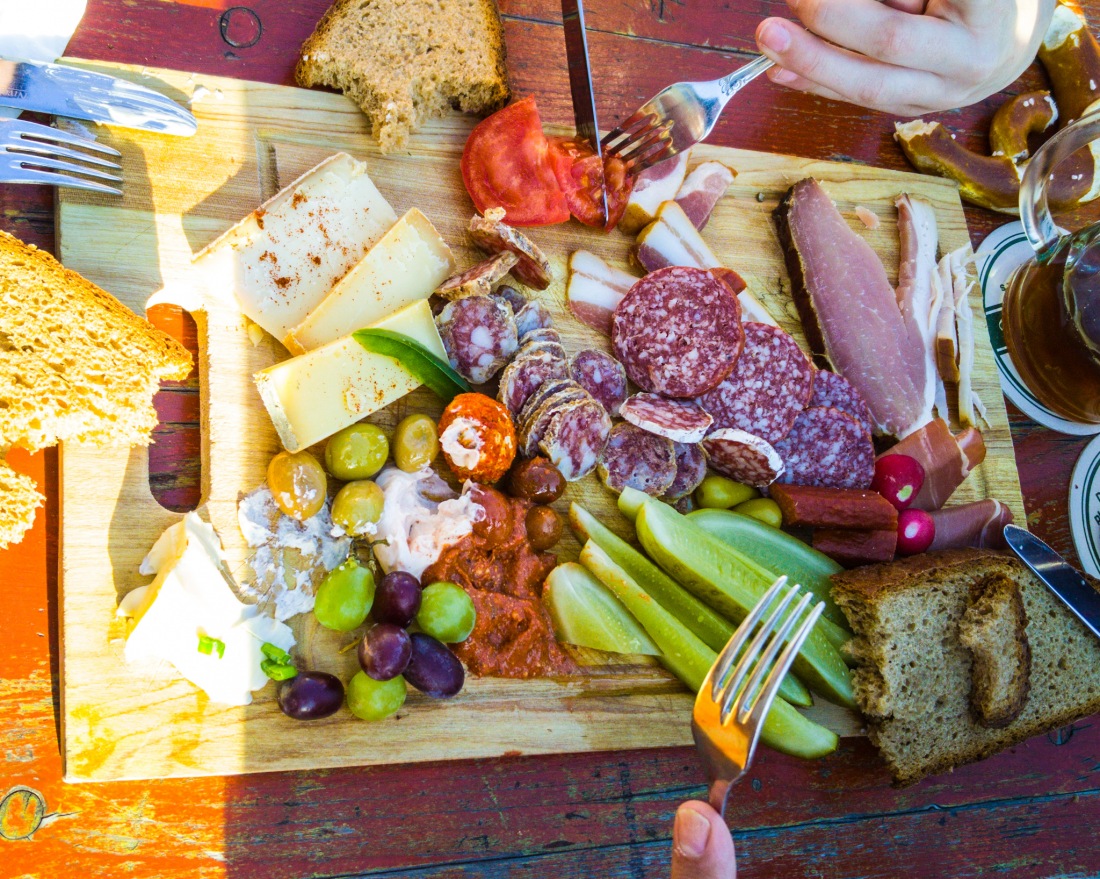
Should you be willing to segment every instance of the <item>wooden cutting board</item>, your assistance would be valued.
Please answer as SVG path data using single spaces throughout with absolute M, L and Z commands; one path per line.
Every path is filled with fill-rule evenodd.
M 584 674 L 568 680 L 470 680 L 458 698 L 438 703 L 413 692 L 397 719 L 371 724 L 353 719 L 345 710 L 326 720 L 298 724 L 279 713 L 268 686 L 248 708 L 220 709 L 168 667 L 153 677 L 137 674 L 123 662 L 122 630 L 114 615 L 121 596 L 145 582 L 137 567 L 157 536 L 180 516 L 161 508 L 149 492 L 147 450 L 103 450 L 66 443 L 61 473 L 62 717 L 66 778 L 71 781 L 181 776 L 688 744 L 691 698 L 668 674 L 650 662 L 616 662 L 586 653 Z M 407 155 L 381 157 L 358 108 L 339 95 L 169 71 L 90 63 L 85 65 L 157 89 L 192 107 L 200 125 L 190 140 L 100 127 L 96 135 L 122 152 L 126 192 L 120 199 L 59 190 L 58 228 L 61 260 L 142 312 L 150 295 L 164 287 L 185 287 L 191 256 L 254 207 L 323 158 L 341 149 L 365 161 L 378 187 L 400 214 L 414 205 L 424 211 L 454 249 L 461 267 L 477 261 L 463 234 L 472 208 L 461 181 L 457 159 L 474 120 L 453 114 L 412 137 Z M 969 241 L 955 185 L 926 176 L 703 145 L 696 148 L 695 160 L 718 158 L 739 172 L 704 233 L 723 263 L 738 270 L 783 326 L 802 341 L 769 212 L 790 184 L 815 175 L 896 276 L 897 240 L 893 199 L 904 190 L 934 203 L 945 250 Z M 201 510 L 220 534 L 234 571 L 249 555 L 236 523 L 237 496 L 262 484 L 267 463 L 280 446 L 250 376 L 288 355 L 271 337 L 254 346 L 236 309 L 214 304 L 198 315 L 203 432 Z M 996 496 L 1024 518 L 1020 487 L 993 355 L 983 331 L 978 340 L 975 386 L 989 408 L 988 457 L 957 494 L 958 501 Z M 570 352 L 607 341 L 571 318 L 563 301 L 567 257 L 583 247 L 624 268 L 631 239 L 616 232 L 607 236 L 572 222 L 530 233 L 552 260 L 556 281 L 544 294 Z M 356 666 L 350 638 L 322 631 L 308 619 L 293 620 L 303 656 L 312 667 L 349 677 Z M 570 487 L 570 494 L 622 533 L 628 533 L 609 493 L 592 477 Z M 434 398 L 424 390 L 392 406 L 380 419 L 386 425 L 410 411 L 439 412 Z M 855 716 L 822 704 L 810 712 L 846 735 L 859 731 Z M 869 208 L 883 220 L 878 230 L 865 230 L 852 213 L 856 204 Z M 578 547 L 570 536 L 560 546 L 561 558 L 574 558 Z

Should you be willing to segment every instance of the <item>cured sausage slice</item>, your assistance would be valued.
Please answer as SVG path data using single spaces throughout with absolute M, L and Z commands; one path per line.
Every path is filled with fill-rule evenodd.
M 702 445 L 708 457 L 710 466 L 718 472 L 740 483 L 758 488 L 763 488 L 775 481 L 784 471 L 784 462 L 774 447 L 764 439 L 738 429 L 721 429 L 714 432 L 704 439 Z
M 526 304 L 521 307 L 515 314 L 515 319 L 518 335 L 522 336 L 541 328 L 550 328 L 553 324 L 552 316 L 547 308 L 541 303 L 530 299 Z
M 691 267 L 671 266 L 653 272 L 637 281 L 616 308 L 612 320 L 612 343 L 615 356 L 623 364 L 630 379 L 646 391 L 676 398 L 694 398 L 716 387 L 729 375 L 740 355 L 744 340 L 739 302 L 726 286 L 705 270 Z
M 707 471 L 707 459 L 701 443 L 674 443 L 675 452 L 676 474 L 671 484 L 660 498 L 669 502 L 688 498 L 704 479 Z
M 605 352 L 595 349 L 586 349 L 576 353 L 571 360 L 569 367 L 571 377 L 583 387 L 604 406 L 611 415 L 619 415 L 620 408 L 627 397 L 628 390 L 626 373 L 622 364 Z
M 517 349 L 518 343 L 515 323 L 509 306 L 491 297 L 473 296 L 451 301 L 439 314 L 436 321 L 451 366 L 473 384 L 483 384 L 493 377 L 509 360 Z
M 540 351 L 524 354 L 520 353 L 506 366 L 501 376 L 498 394 L 498 399 L 509 411 L 514 419 L 518 420 L 519 415 L 528 399 L 543 383 L 553 379 L 568 379 L 568 367 L 565 360 L 549 351 Z
M 473 216 L 468 226 L 468 233 L 476 245 L 489 254 L 511 252 L 519 258 L 511 273 L 523 283 L 535 289 L 542 290 L 548 287 L 552 279 L 549 260 L 527 235 L 504 223 L 505 209 L 493 208 L 485 211 L 484 216 Z
M 874 473 L 874 449 L 870 435 L 856 419 L 841 410 L 831 407 L 810 407 L 798 415 L 787 437 L 775 443 L 775 449 L 783 460 L 786 469 L 779 479 L 782 483 L 828 487 L 865 489 L 869 487 Z
M 714 419 L 696 404 L 686 401 L 668 399 L 654 394 L 641 393 L 628 398 L 622 406 L 619 414 L 629 422 L 650 432 L 670 439 L 679 443 L 697 443 L 705 437 Z
M 564 362 L 569 361 L 563 346 L 560 342 L 548 341 L 530 341 L 521 345 L 515 356 L 518 358 L 522 356 L 529 356 L 541 353 L 546 353 Z
M 552 327 L 539 327 L 519 334 L 519 342 L 521 346 L 531 343 L 538 342 L 550 342 L 561 343 L 561 336 L 558 330 Z
M 808 403 L 813 389 L 813 367 L 792 337 L 780 328 L 751 321 L 744 324 L 745 343 L 739 359 L 726 379 L 697 401 L 714 419 L 714 428 L 719 429 L 735 428 L 748 432 L 773 444 L 787 434 L 798 415 Z
M 613 427 L 598 464 L 598 474 L 602 482 L 612 491 L 620 494 L 627 486 L 657 497 L 661 495 L 671 487 L 677 474 L 675 447 L 671 440 L 646 431 L 630 423 L 620 422 Z
M 451 277 L 444 281 L 434 293 L 448 301 L 475 295 L 490 295 L 493 285 L 505 277 L 518 261 L 518 256 L 509 252 L 504 252 L 487 259 L 467 270 Z
M 563 388 L 545 397 L 536 406 L 531 407 L 529 402 L 525 409 L 532 409 L 526 418 L 521 415 L 521 424 L 518 436 L 519 452 L 526 457 L 533 457 L 539 448 L 542 440 L 554 418 L 569 405 L 591 398 L 584 389 L 571 382 Z
M 529 301 L 527 297 L 509 285 L 502 284 L 491 294 L 496 298 L 506 301 L 512 309 L 514 315 L 517 315 L 520 311 Z
M 591 473 L 596 467 L 612 429 L 611 418 L 601 404 L 585 392 L 584 398 L 566 404 L 557 409 L 537 446 L 558 469 L 567 481 L 575 481 Z
M 826 370 L 819 370 L 814 374 L 813 391 L 808 406 L 814 407 L 821 406 L 837 408 L 850 415 L 863 425 L 869 434 L 872 432 L 872 423 L 868 407 L 861 394 L 848 380 L 836 373 Z

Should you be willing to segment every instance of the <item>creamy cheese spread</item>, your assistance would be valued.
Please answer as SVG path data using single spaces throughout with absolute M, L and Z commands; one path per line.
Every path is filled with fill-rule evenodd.
M 440 435 L 440 448 L 453 466 L 467 470 L 474 470 L 480 462 L 483 443 L 480 424 L 475 420 L 461 416 L 454 419 Z

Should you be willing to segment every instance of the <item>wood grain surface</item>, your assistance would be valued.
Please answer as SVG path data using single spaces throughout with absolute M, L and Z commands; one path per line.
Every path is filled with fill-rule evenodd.
M 334 876 L 473 877 L 535 876 L 668 877 L 672 812 L 682 800 L 702 793 L 700 769 L 690 748 L 608 752 L 162 781 L 71 785 L 62 782 L 59 731 L 57 453 L 26 455 L 15 450 L 12 465 L 36 478 L 49 499 L 28 539 L 0 555 L 0 583 L 9 602 L 0 640 L 0 874 L 15 876 Z M 891 790 L 885 769 L 866 740 L 845 739 L 838 753 L 813 765 L 763 751 L 729 809 L 742 876 L 964 877 L 995 874 L 1017 878 L 1100 875 L 1100 856 L 1091 831 L 1099 817 L 1100 732 L 1088 721 L 904 791 Z M 69 48 L 69 55 L 289 84 L 299 46 L 327 5 L 327 0 L 257 0 L 247 5 L 263 25 L 258 42 L 232 47 L 221 35 L 220 19 L 239 0 L 89 0 L 87 13 Z M 586 8 L 597 71 L 597 101 L 605 126 L 672 80 L 711 77 L 744 63 L 760 16 L 789 13 L 782 0 L 590 2 Z M 906 162 L 891 140 L 893 117 L 790 93 L 760 80 L 729 109 L 711 142 L 728 146 L 905 169 Z M 519 94 L 535 94 L 546 120 L 564 125 L 570 118 L 557 3 L 502 1 L 512 83 Z M 1070 470 L 1087 440 L 1055 435 L 1009 409 L 1030 528 L 1072 557 L 1065 506 Z M 163 420 L 151 460 L 151 480 L 161 499 L 180 509 L 196 504 L 199 488 L 196 437 L 197 385 L 193 381 L 157 400 Z M 0 186 L 0 226 L 54 251 L 53 192 L 45 188 Z M 1003 93 L 967 109 L 939 114 L 960 141 L 982 149 L 991 113 L 1007 96 L 1044 85 L 1044 72 L 1035 64 Z M 1005 217 L 970 208 L 965 211 L 974 245 Z M 156 322 L 194 340 L 194 326 L 177 312 L 158 310 Z M 1100 20 L 1100 1 L 1084 3 L 1094 28 Z

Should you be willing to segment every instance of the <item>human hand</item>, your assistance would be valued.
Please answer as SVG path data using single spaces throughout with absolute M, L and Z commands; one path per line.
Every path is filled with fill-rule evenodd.
M 802 91 L 906 116 L 965 106 L 987 97 L 1013 82 L 1033 60 L 1053 13 L 1055 0 L 816 0 L 786 0 L 791 9 L 805 27 L 783 18 L 766 18 L 757 28 L 756 37 L 760 50 L 778 65 L 767 72 L 772 81 Z
M 732 837 L 722 817 L 707 803 L 699 801 L 689 801 L 682 804 L 677 811 L 674 824 L 671 875 L 672 879 L 736 879 L 736 866 Z

